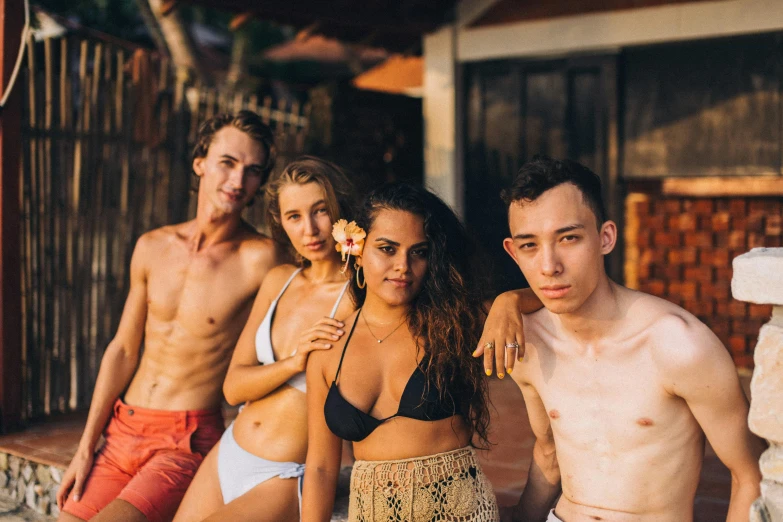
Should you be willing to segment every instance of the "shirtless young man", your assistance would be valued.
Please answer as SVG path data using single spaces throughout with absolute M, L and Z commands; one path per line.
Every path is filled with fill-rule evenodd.
M 503 243 L 546 308 L 524 316 L 524 354 L 511 375 L 522 391 L 536 441 L 527 485 L 512 515 L 515 521 L 691 522 L 706 438 L 733 476 L 728 521 L 748 521 L 750 505 L 759 494 L 761 441 L 749 432 L 747 422 L 748 406 L 729 354 L 711 331 L 688 312 L 670 302 L 620 286 L 607 278 L 603 258 L 616 246 L 617 226 L 605 218 L 599 177 L 576 162 L 540 158 L 524 165 L 503 198 L 509 208 L 510 236 Z M 563 486 L 554 511 L 550 510 Z
M 86 425 L 76 454 L 65 473 L 57 497 L 61 521 L 92 520 L 109 521 L 170 521 L 201 461 L 223 432 L 222 387 L 231 355 L 265 274 L 279 263 L 277 245 L 241 219 L 241 213 L 265 181 L 274 163 L 275 154 L 272 133 L 255 113 L 246 111 L 215 117 L 202 125 L 193 157 L 193 170 L 200 179 L 196 219 L 154 230 L 139 237 L 131 261 L 129 293 L 116 335 L 107 347 L 102 360 Z M 96 455 L 96 444 L 103 433 L 107 441 Z

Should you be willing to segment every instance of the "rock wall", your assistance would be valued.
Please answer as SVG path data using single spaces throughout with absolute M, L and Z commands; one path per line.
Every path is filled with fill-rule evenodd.
M 4 490 L 14 500 L 44 515 L 51 515 L 56 517 L 59 513 L 56 500 L 56 495 L 64 470 L 56 467 L 34 462 L 26 459 L 5 453 L 0 453 L 0 490 Z
M 749 417 L 750 430 L 770 442 L 770 448 L 761 456 L 760 465 L 762 476 L 761 490 L 762 496 L 752 505 L 750 522 L 783 522 L 783 248 L 756 248 L 734 259 L 733 266 L 732 292 L 735 299 L 751 303 L 772 305 L 772 316 L 770 321 L 761 328 L 754 354 L 755 367 L 751 384 L 752 399 Z

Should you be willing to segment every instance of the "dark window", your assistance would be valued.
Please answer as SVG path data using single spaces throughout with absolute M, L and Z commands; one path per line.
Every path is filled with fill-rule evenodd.
M 628 49 L 622 54 L 625 67 L 624 155 L 623 176 L 628 177 L 767 175 L 781 173 L 781 71 L 783 63 L 783 33 L 706 40 Z

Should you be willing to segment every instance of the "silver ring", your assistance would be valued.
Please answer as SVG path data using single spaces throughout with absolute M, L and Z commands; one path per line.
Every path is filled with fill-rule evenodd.
M 505 344 L 505 349 L 513 348 L 518 349 L 520 348 L 520 344 L 515 341 L 514 342 Z
M 490 342 L 492 341 L 488 342 L 484 345 L 485 350 L 493 350 L 494 348 L 494 342 Z

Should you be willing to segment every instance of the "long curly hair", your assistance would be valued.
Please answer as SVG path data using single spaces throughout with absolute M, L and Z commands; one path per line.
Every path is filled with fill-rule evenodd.
M 481 363 L 472 357 L 472 349 L 478 342 L 483 324 L 483 295 L 486 290 L 476 263 L 477 249 L 456 215 L 440 198 L 423 188 L 405 183 L 395 183 L 382 186 L 368 194 L 360 208 L 356 221 L 369 235 L 376 217 L 382 210 L 404 211 L 422 217 L 428 246 L 427 252 L 428 268 L 422 288 L 408 312 L 407 323 L 418 344 L 429 354 L 429 363 L 425 371 L 429 382 L 434 384 L 445 404 L 456 406 L 471 426 L 481 445 L 485 447 L 489 444 L 487 437 L 489 418 L 487 383 Z M 357 307 L 363 306 L 366 296 L 366 290 L 359 288 L 353 276 L 351 288 L 352 297 Z

